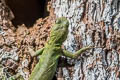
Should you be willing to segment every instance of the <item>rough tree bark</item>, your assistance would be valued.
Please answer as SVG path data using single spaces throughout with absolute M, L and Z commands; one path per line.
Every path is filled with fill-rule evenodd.
M 72 60 L 68 58 L 67 59 L 67 63 L 70 64 L 63 67 L 59 65 L 56 75 L 57 76 L 57 80 L 104 80 L 120 80 L 120 0 L 51 0 L 52 7 L 54 10 L 54 14 L 58 17 L 59 17 L 63 16 L 68 18 L 70 24 L 69 29 L 69 34 L 67 39 L 65 43 L 64 42 L 64 47 L 68 50 L 72 52 L 74 52 L 82 47 L 89 45 L 101 46 L 101 48 L 97 48 L 89 50 L 89 51 L 82 54 L 81 55 L 78 59 Z M 13 62 L 16 63 L 15 61 L 19 60 L 18 59 L 18 53 L 17 55 L 18 49 L 16 42 L 15 37 L 15 33 L 13 33 L 13 27 L 7 27 L 11 25 L 10 20 L 14 17 L 10 11 L 10 10 L 5 4 L 4 0 L 0 0 L 0 63 L 1 61 L 3 65 L 4 64 L 3 60 L 10 58 L 8 57 L 12 58 Z M 33 39 L 32 37 L 34 43 L 34 38 L 39 41 L 39 39 L 36 39 L 36 35 Z M 25 48 L 29 45 L 23 46 L 21 47 Z M 23 64 L 27 64 L 28 61 L 25 59 L 27 61 Z M 24 74 L 28 76 L 29 73 Z M 0 70 L 1 70 L 1 64 L 0 66 Z M 1 73 L 3 71 L 0 71 L 0 75 Z M 38 38 L 42 35 L 39 35 Z M 25 43 L 22 44 L 27 44 L 27 42 Z M 39 32 L 39 28 L 35 28 L 38 29 Z M 25 40 L 21 41 L 25 42 Z
M 37 50 L 43 47 L 46 42 L 49 35 L 50 27 L 52 25 L 52 21 L 56 20 L 55 19 L 50 17 L 47 17 L 43 19 L 39 17 L 44 14 L 44 10 L 41 9 L 45 6 L 43 5 L 38 6 L 40 5 L 36 1 L 41 2 L 40 4 L 44 3 L 44 0 L 32 0 L 28 1 L 22 0 L 15 1 L 17 0 L 0 0 L 0 80 L 9 80 L 10 77 L 14 77 L 20 75 L 26 80 L 28 80 L 29 76 L 37 61 L 36 57 L 31 58 L 28 48 L 31 48 L 36 51 Z M 42 11 L 41 15 L 40 13 L 39 15 L 39 11 Z M 26 7 L 26 3 L 28 3 L 27 5 Z M 12 12 L 13 10 L 13 14 Z M 12 23 L 11 21 L 12 19 Z M 32 7 L 33 6 L 35 7 Z M 35 10 L 32 10 L 33 9 Z M 37 19 L 39 20 L 36 20 Z
M 62 68 L 58 68 L 62 70 L 62 77 L 66 80 L 120 80 L 120 0 L 52 0 L 52 5 L 54 9 L 54 12 L 58 18 L 59 17 L 64 16 L 68 18 L 70 24 L 69 29 L 70 32 L 69 33 L 67 41 L 64 44 L 66 49 L 73 52 L 76 50 L 78 50 L 80 48 L 88 45 L 103 46 L 103 48 L 96 48 L 82 54 L 79 60 L 75 60 L 74 62 L 75 64 L 72 70 L 71 70 L 67 67 Z M 70 61 L 72 60 L 68 60 L 68 63 L 72 64 L 74 63 Z M 71 71 L 73 72 L 70 74 Z

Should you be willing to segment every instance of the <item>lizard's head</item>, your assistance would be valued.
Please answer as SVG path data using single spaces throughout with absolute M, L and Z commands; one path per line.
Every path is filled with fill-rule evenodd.
M 57 43 L 61 44 L 66 40 L 68 32 L 68 28 L 69 24 L 68 20 L 64 17 L 59 18 L 57 19 L 55 24 L 53 26 L 50 33 L 50 41 L 53 41 L 53 43 Z

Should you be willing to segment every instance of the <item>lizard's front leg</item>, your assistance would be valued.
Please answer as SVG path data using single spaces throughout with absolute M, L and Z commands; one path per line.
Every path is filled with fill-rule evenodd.
M 70 58 L 77 58 L 79 55 L 87 50 L 94 48 L 97 48 L 92 46 L 86 46 L 88 47 L 84 47 L 77 51 L 78 52 L 73 53 L 66 50 L 63 50 L 63 55 Z
M 33 49 L 29 48 L 28 48 L 31 56 L 34 57 L 42 54 L 42 53 L 44 49 L 44 47 L 40 49 L 35 52 Z

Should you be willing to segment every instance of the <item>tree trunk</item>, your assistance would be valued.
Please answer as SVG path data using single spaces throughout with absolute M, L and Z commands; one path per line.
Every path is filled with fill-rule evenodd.
M 90 45 L 93 45 L 101 47 L 102 48 L 95 48 L 88 51 L 82 54 L 80 58 L 78 60 L 74 60 L 68 59 L 68 63 L 70 64 L 74 64 L 75 62 L 75 65 L 71 67 L 73 69 L 70 69 L 70 67 L 59 68 L 59 70 L 61 69 L 62 71 L 60 75 L 62 74 L 63 79 L 68 80 L 119 80 L 120 78 L 120 0 L 52 0 L 52 7 L 53 5 L 55 15 L 58 17 L 64 16 L 65 18 L 66 16 L 69 21 L 70 25 L 69 26 L 69 34 L 67 39 L 65 43 L 64 44 L 65 48 L 70 51 L 73 52 L 80 49 L 82 47 Z M 72 70 L 72 74 L 70 74 L 71 72 Z
M 93 45 L 101 48 L 95 48 L 87 51 L 80 55 L 81 56 L 77 59 L 72 59 L 61 57 L 65 60 L 60 60 L 58 68 L 56 72 L 56 74 L 57 80 L 120 80 L 120 0 L 51 0 L 51 6 L 48 5 L 48 9 L 52 7 L 52 11 L 51 11 L 49 16 L 53 15 L 53 11 L 57 18 L 58 17 L 64 16 L 65 18 L 66 16 L 69 21 L 70 25 L 69 26 L 69 32 L 67 40 L 64 43 L 64 48 L 72 52 L 74 52 L 85 46 L 92 45 Z M 7 6 L 5 1 L 10 1 L 8 0 L 0 0 L 0 63 L 1 61 L 0 68 L 0 79 L 4 76 L 1 70 L 2 69 L 6 71 L 7 72 L 4 72 L 7 77 L 11 76 L 13 75 L 8 75 L 9 73 L 5 70 L 7 68 L 1 68 L 1 64 L 5 66 L 9 66 L 11 70 L 15 69 L 16 66 L 19 66 L 17 62 L 20 60 L 19 64 L 23 66 L 18 67 L 16 72 L 20 73 L 24 78 L 26 80 L 27 80 L 31 71 L 31 68 L 33 68 L 35 64 L 35 60 L 34 58 L 32 62 L 28 54 L 27 50 L 29 46 L 36 50 L 44 46 L 45 41 L 47 40 L 46 37 L 48 37 L 49 30 L 51 23 L 54 18 L 47 18 L 42 21 L 41 19 L 31 28 L 30 29 L 21 26 L 16 29 L 11 23 L 11 21 L 14 17 L 14 16 L 9 7 Z M 26 15 L 32 15 L 27 23 L 25 23 L 30 25 L 29 21 L 30 22 L 36 22 L 32 20 L 30 20 L 32 18 L 38 19 L 38 17 L 31 17 L 33 16 L 40 16 L 39 13 L 38 7 L 33 7 L 31 8 L 36 8 L 36 13 L 33 12 L 30 14 L 28 13 L 27 13 L 26 9 L 24 10 Z M 21 24 L 21 21 L 25 20 L 24 22 L 29 19 L 24 16 L 21 17 L 19 14 L 14 14 L 20 17 L 15 18 L 19 20 Z M 67 61 L 67 63 L 64 67 L 60 64 L 64 62 Z M 13 6 L 13 4 L 11 10 L 17 7 Z M 19 22 L 15 22 L 16 25 Z M 47 7 L 43 5 L 46 9 Z M 42 11 L 46 12 L 47 11 L 41 10 Z M 43 26 L 45 27 L 41 27 L 41 25 Z M 31 14 L 33 13 L 36 15 Z M 20 53 L 20 55 L 17 54 Z M 48 1 L 50 0 L 45 0 Z M 35 6 L 36 2 L 34 5 Z M 10 60 L 8 59 L 11 58 Z M 12 68 L 11 66 L 12 63 Z

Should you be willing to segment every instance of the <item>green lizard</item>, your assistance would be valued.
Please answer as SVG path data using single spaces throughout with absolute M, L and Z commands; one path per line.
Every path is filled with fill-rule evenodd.
M 64 56 L 72 58 L 76 58 L 83 52 L 89 49 L 93 48 L 95 47 L 90 46 L 82 48 L 76 52 L 74 54 L 61 48 L 62 43 L 66 40 L 68 33 L 68 28 L 69 24 L 68 20 L 64 17 L 59 18 L 57 19 L 55 24 L 53 26 L 50 33 L 50 40 L 46 43 L 45 47 L 37 51 L 36 50 L 36 55 L 40 55 L 40 59 L 36 66 L 35 67 L 30 76 L 29 80 L 52 80 L 53 77 L 55 73 L 58 63 L 58 61 L 59 57 L 63 55 Z

